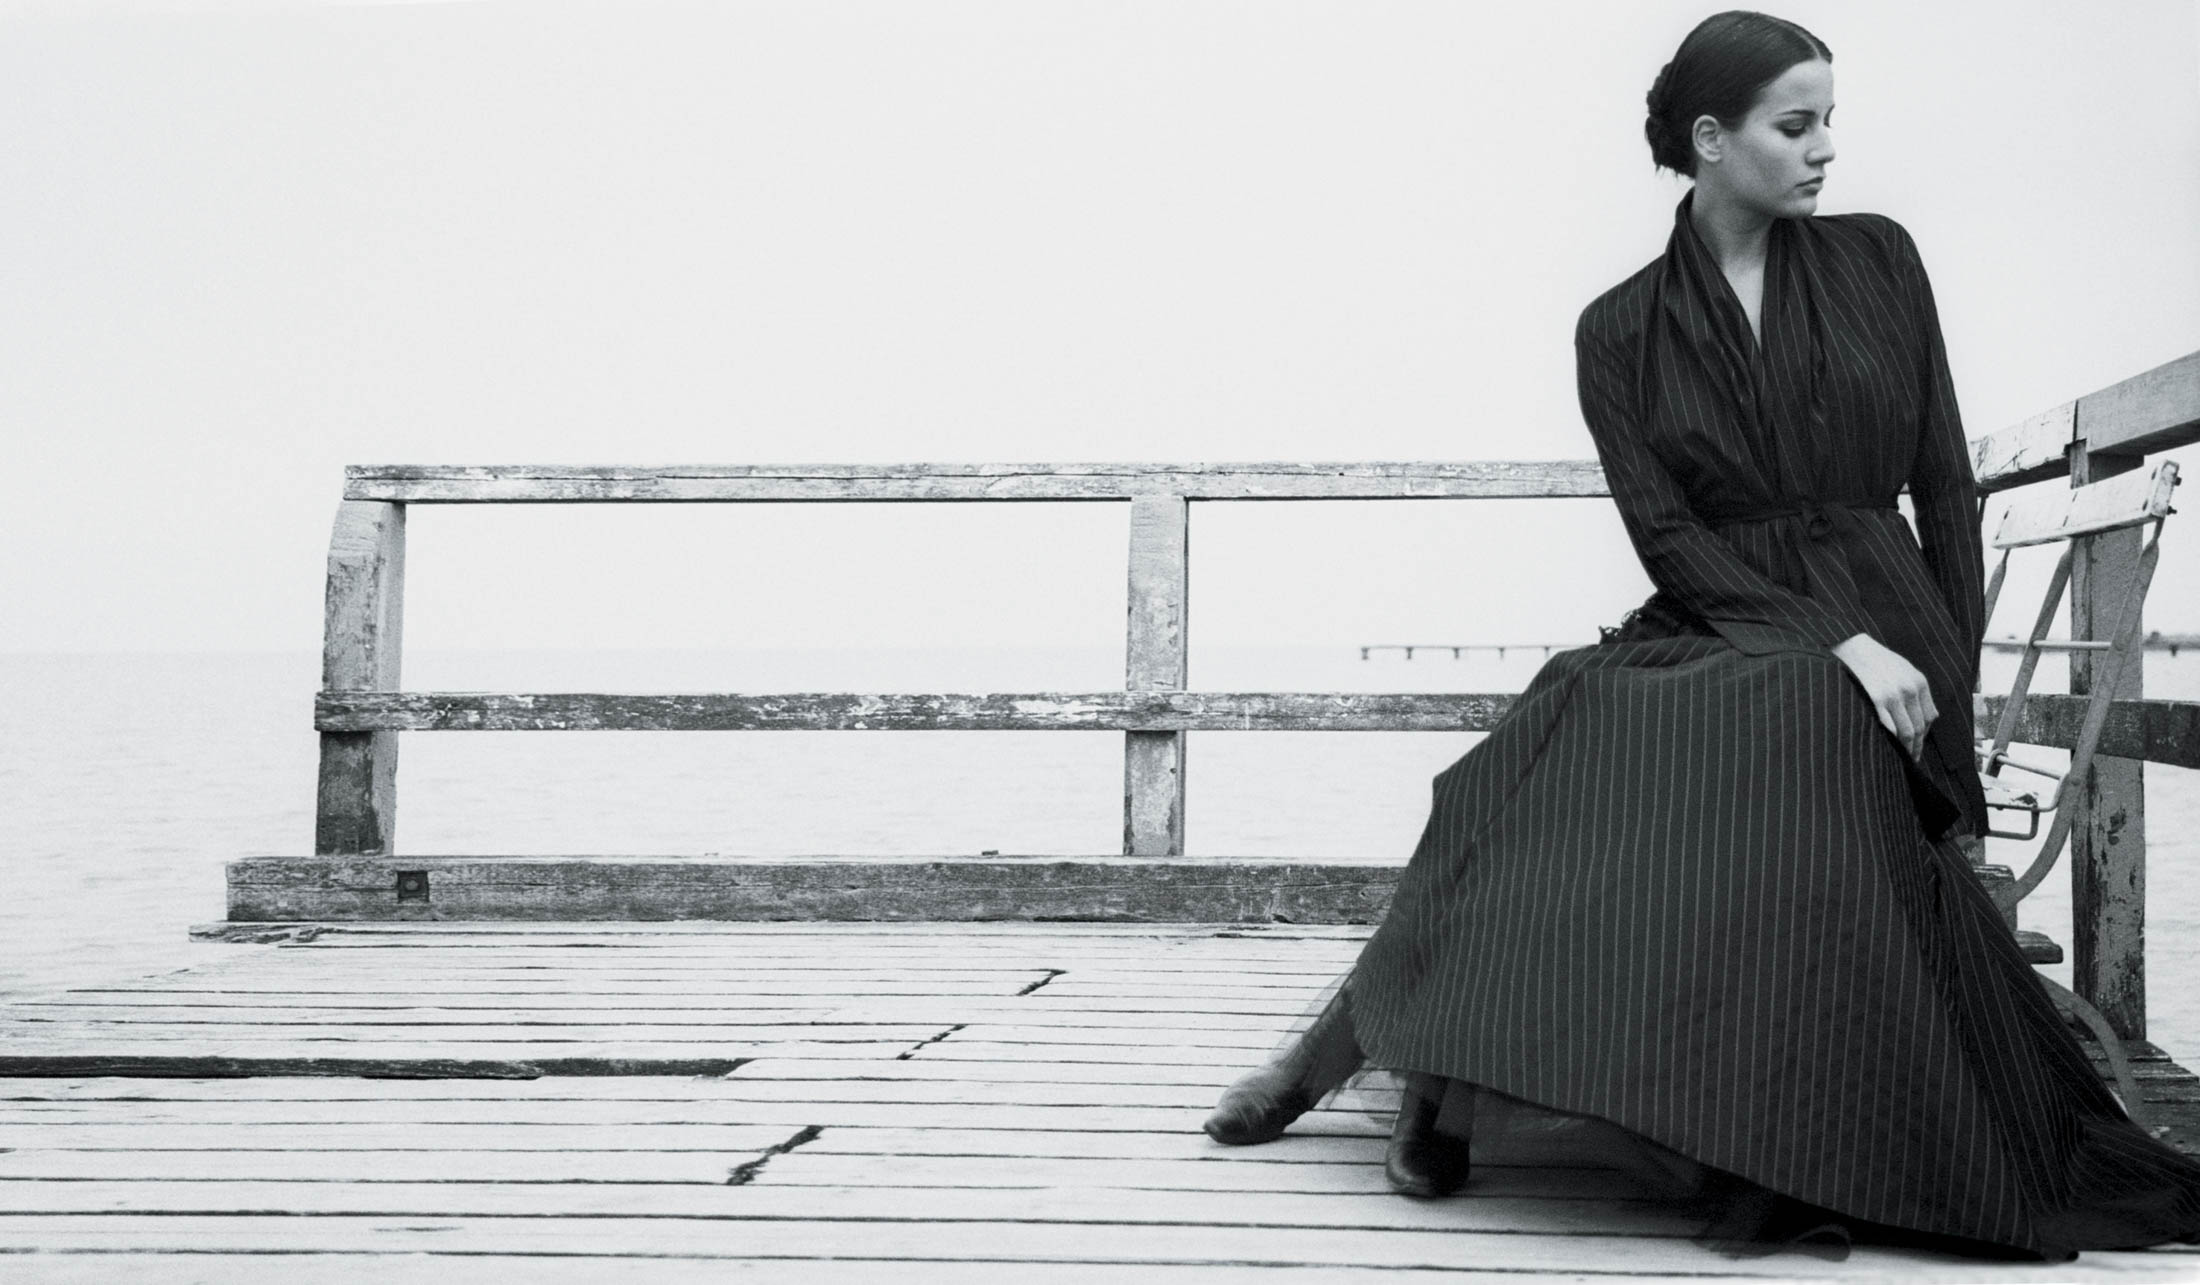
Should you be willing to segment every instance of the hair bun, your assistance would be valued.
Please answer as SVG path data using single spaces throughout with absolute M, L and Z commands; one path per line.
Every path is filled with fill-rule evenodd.
M 1662 66 L 1646 96 L 1646 105 L 1650 114 L 1654 117 L 1664 115 L 1666 109 L 1670 104 L 1670 85 L 1674 69 L 1675 62 L 1670 60 Z
M 1644 133 L 1655 163 L 1669 165 L 1676 153 L 1674 131 L 1670 120 L 1671 98 L 1671 84 L 1675 63 L 1669 60 L 1660 70 L 1645 98 L 1646 110 Z

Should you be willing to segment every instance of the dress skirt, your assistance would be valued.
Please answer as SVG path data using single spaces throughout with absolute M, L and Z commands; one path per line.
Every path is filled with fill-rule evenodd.
M 2200 1240 L 2200 1167 L 2128 1120 L 2072 1035 L 1954 841 L 1925 833 L 1916 774 L 1843 664 L 1823 651 L 1746 655 L 1714 634 L 1677 633 L 1556 653 L 1493 731 L 1435 779 L 1432 811 L 1389 911 L 1333 999 L 1369 1066 L 1442 1077 L 1509 1102 L 1608 1122 L 1738 1182 L 1854 1221 L 2058 1258 L 2077 1250 Z

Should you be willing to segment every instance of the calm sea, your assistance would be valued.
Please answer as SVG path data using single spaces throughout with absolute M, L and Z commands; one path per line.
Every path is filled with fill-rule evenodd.
M 302 654 L 0 655 L 0 807 L 10 887 L 0 902 L 0 991 L 9 994 L 182 967 L 225 947 L 189 944 L 186 928 L 222 917 L 222 862 L 241 855 L 310 853 L 316 742 L 309 723 L 318 657 Z M 1058 733 L 476 733 L 406 737 L 401 766 L 399 850 L 425 854 L 1098 854 L 1117 850 L 1120 831 L 1120 736 Z M 1477 739 L 1455 733 L 1198 733 L 1189 748 L 1188 847 L 1197 854 L 1293 857 L 1409 854 L 1425 817 L 1431 778 Z M 923 651 L 428 653 L 407 656 L 407 687 L 449 690 L 747 691 L 1103 690 L 1120 686 L 1120 654 L 1110 648 Z M 2200 1051 L 2200 781 L 2188 769 L 2147 767 L 2152 1036 L 2189 1064 Z M 1519 690 L 1542 664 L 1541 652 L 1362 660 L 1350 649 L 1195 649 L 1194 687 L 1247 690 Z M 2148 694 L 2200 699 L 2200 656 L 2148 655 Z M 2025 922 L 2068 941 L 2068 883 L 2058 876 L 2026 905 Z M 1986 686 L 2006 685 L 2010 657 L 1990 653 Z M 1995 841 L 1992 859 L 2013 864 L 2020 849 Z

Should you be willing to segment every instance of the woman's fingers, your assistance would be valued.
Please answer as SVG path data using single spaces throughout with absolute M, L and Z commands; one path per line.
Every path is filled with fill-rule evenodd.
M 1922 756 L 1927 730 L 1940 714 L 1925 675 L 1897 653 L 1880 645 L 1836 653 L 1867 693 L 1882 727 L 1898 739 L 1914 759 Z
M 1908 714 L 1898 694 L 1892 693 L 1880 703 L 1881 722 L 1895 738 L 1906 746 L 1910 743 L 1913 733 Z

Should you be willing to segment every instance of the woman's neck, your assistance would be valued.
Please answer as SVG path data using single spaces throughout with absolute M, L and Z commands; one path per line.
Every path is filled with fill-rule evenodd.
M 1690 218 L 1698 234 L 1722 265 L 1743 265 L 1761 263 L 1765 257 L 1771 222 L 1770 215 L 1707 192 L 1699 185 L 1691 202 Z

